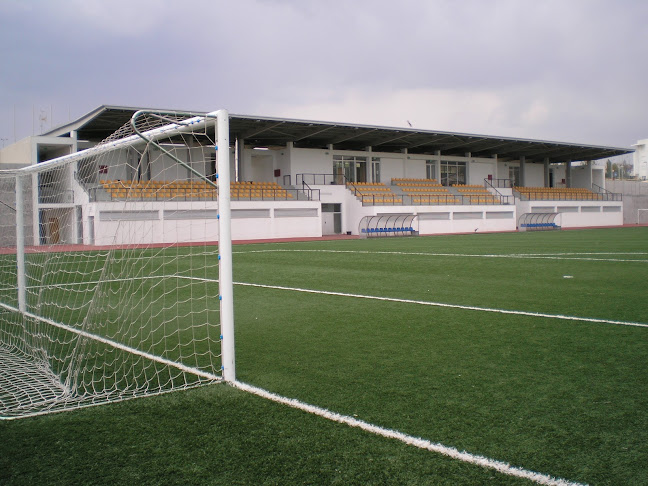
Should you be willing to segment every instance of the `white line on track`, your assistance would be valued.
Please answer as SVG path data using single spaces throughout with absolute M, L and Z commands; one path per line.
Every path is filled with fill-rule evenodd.
M 544 254 L 469 254 L 447 253 L 411 252 L 387 251 L 349 250 L 307 249 L 265 249 L 263 250 L 250 250 L 235 252 L 237 254 L 297 252 L 322 253 L 357 254 L 384 255 L 415 256 L 449 257 L 472 258 L 506 258 L 529 259 L 568 260 L 615 262 L 648 263 L 648 259 L 595 258 L 591 256 L 585 257 L 575 255 L 632 255 L 641 256 L 648 253 L 568 253 Z
M 240 382 L 232 382 L 231 385 L 239 389 L 271 401 L 313 414 L 317 416 L 387 438 L 400 441 L 408 445 L 440 454 L 460 461 L 494 470 L 503 474 L 533 481 L 538 484 L 552 486 L 582 486 L 582 484 L 513 466 L 507 463 L 482 456 L 476 455 L 424 439 L 408 435 L 393 429 L 388 429 L 348 416 L 343 415 L 293 399 L 287 398 L 257 387 Z

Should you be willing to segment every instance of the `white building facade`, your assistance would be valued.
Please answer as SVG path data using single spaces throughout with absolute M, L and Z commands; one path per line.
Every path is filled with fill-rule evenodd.
M 634 164 L 634 171 L 636 176 L 641 180 L 648 180 L 648 139 L 639 140 L 634 146 L 635 150 L 633 158 Z
M 230 121 L 230 161 L 232 180 L 276 184 L 292 194 L 288 200 L 232 200 L 232 238 L 238 240 L 314 237 L 339 234 L 360 235 L 363 218 L 374 216 L 415 216 L 417 234 L 515 231 L 523 213 L 560 213 L 563 227 L 615 226 L 623 223 L 623 200 L 605 190 L 604 169 L 591 161 L 631 152 L 627 149 L 409 129 L 232 115 Z M 100 172 L 87 175 L 89 169 L 72 164 L 57 180 L 30 179 L 30 195 L 34 209 L 32 230 L 39 245 L 53 243 L 95 245 L 128 244 L 135 235 L 163 244 L 192 235 L 188 241 L 218 241 L 217 224 L 204 224 L 215 218 L 218 202 L 204 202 L 199 211 L 193 201 L 144 200 L 127 200 L 127 218 L 116 211 L 117 203 L 101 191 L 100 180 L 179 180 L 193 177 L 167 161 L 164 166 L 141 168 L 132 153 L 125 153 L 122 163 L 99 168 Z M 121 107 L 101 107 L 83 118 L 38 137 L 31 137 L 0 150 L 0 168 L 33 165 L 91 147 L 120 127 L 137 109 Z M 453 204 L 416 202 L 394 183 L 405 178 L 436 181 L 457 196 Z M 596 194 L 596 200 L 558 198 L 527 200 L 514 190 L 517 186 L 537 188 L 581 188 Z M 392 203 L 366 203 L 348 184 L 383 184 L 396 195 Z M 484 187 L 493 198 L 484 204 L 462 196 L 455 188 L 463 185 Z M 198 172 L 209 175 L 208 161 L 198 165 Z M 187 160 L 195 159 L 187 150 Z

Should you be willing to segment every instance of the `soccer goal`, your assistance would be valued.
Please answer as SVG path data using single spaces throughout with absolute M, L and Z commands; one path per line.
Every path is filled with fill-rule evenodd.
M 648 224 L 648 209 L 637 209 L 637 224 Z
M 229 114 L 222 110 L 204 115 L 188 113 L 139 111 L 121 129 L 93 147 L 20 169 L 0 171 L 0 419 L 18 418 L 173 391 L 235 378 L 230 207 L 230 175 Z

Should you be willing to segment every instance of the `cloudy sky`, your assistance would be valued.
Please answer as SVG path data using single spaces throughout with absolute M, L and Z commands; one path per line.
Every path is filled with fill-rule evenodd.
M 648 0 L 137 0 L 0 0 L 0 146 L 77 118 L 103 104 L 208 111 L 225 107 L 232 113 L 394 126 L 444 130 L 628 147 L 648 134 Z

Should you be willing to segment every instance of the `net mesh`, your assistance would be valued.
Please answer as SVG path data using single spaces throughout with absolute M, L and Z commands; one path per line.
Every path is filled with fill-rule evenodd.
M 42 165 L 49 168 L 25 174 L 0 174 L 0 418 L 15 418 L 171 391 L 219 381 L 221 368 L 218 273 L 218 196 L 216 186 L 215 120 L 204 121 L 192 114 L 142 113 L 84 155 Z M 17 179 L 23 187 L 24 291 L 21 297 L 16 202 L 15 194 Z

